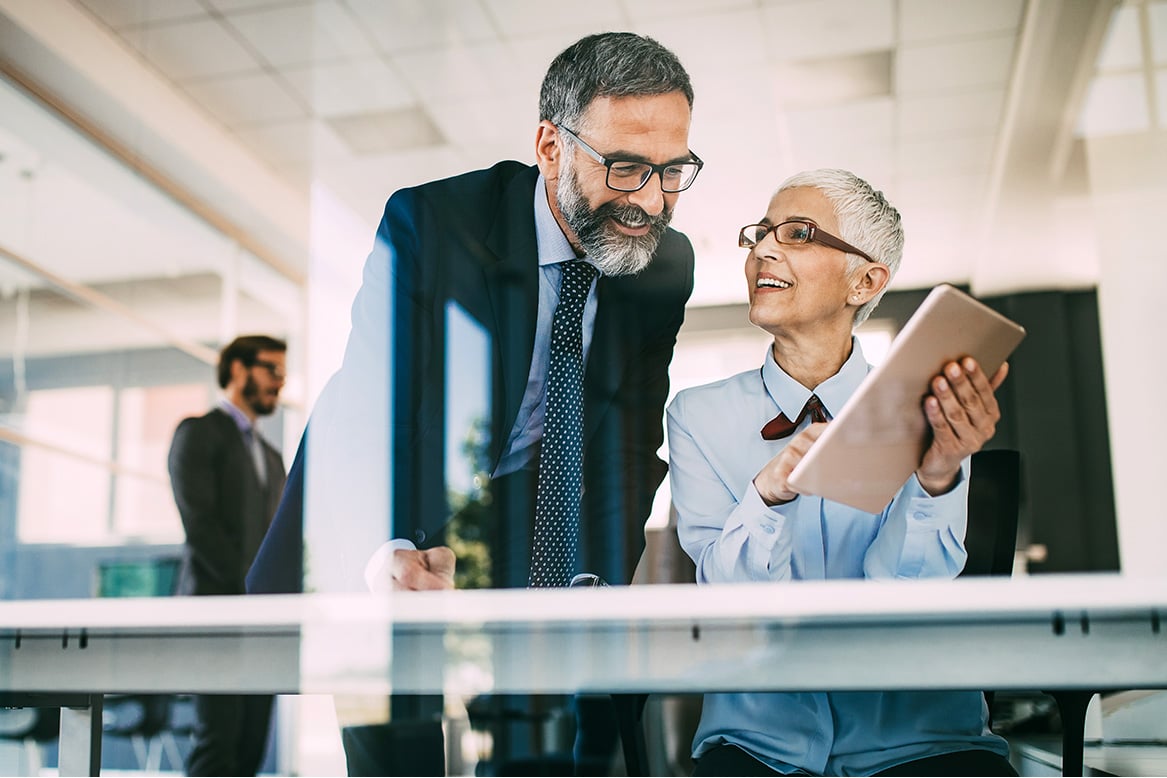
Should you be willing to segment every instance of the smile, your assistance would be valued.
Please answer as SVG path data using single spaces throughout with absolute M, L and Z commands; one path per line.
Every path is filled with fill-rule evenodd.
M 792 284 L 782 280 L 774 278 L 767 278 L 759 277 L 756 281 L 755 287 L 760 288 L 776 288 L 783 289 L 790 288 Z

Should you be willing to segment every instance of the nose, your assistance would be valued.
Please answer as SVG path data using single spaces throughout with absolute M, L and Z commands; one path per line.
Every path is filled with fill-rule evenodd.
M 774 231 L 770 230 L 751 250 L 752 255 L 760 259 L 767 260 L 777 260 L 782 250 L 781 244 L 777 241 Z
M 629 202 L 639 207 L 651 216 L 658 216 L 664 209 L 664 193 L 662 187 L 662 173 L 654 172 L 642 188 L 634 192 L 629 193 Z

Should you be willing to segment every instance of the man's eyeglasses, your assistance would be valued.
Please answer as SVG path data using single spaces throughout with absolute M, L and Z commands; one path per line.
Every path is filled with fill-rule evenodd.
M 794 245 L 816 242 L 847 253 L 855 254 L 870 262 L 876 261 L 865 252 L 821 229 L 813 222 L 801 220 L 791 220 L 776 225 L 758 224 L 751 224 L 741 228 L 739 235 L 739 248 L 754 248 L 772 231 L 779 244 Z
M 623 192 L 634 192 L 643 188 L 654 173 L 660 175 L 662 192 L 674 193 L 683 191 L 691 186 L 704 164 L 697 156 L 690 151 L 691 161 L 669 163 L 656 165 L 640 161 L 606 158 L 586 143 L 573 131 L 557 123 L 557 128 L 573 138 L 588 155 L 607 168 L 606 184 L 610 189 Z
M 581 573 L 574 576 L 568 584 L 569 588 L 592 587 L 605 587 L 610 586 L 602 578 L 595 574 L 591 573 Z
M 250 363 L 249 367 L 260 367 L 267 371 L 270 377 L 275 380 L 285 380 L 287 376 L 286 371 L 279 365 L 273 362 L 261 360 L 256 360 Z

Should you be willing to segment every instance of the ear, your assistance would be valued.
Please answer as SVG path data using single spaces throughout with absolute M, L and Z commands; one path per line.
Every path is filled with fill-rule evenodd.
M 561 148 L 558 142 L 558 131 L 554 124 L 547 120 L 542 120 L 538 126 L 536 136 L 536 163 L 544 178 L 549 182 L 557 181 Z
M 879 294 L 888 285 L 890 278 L 890 272 L 887 266 L 881 263 L 873 262 L 867 262 L 861 268 L 853 286 L 849 300 L 853 304 L 857 306 L 864 305 Z
M 234 385 L 243 386 L 246 382 L 246 376 L 248 368 L 245 365 L 242 360 L 237 358 L 232 361 L 230 367 L 230 379 L 229 386 Z

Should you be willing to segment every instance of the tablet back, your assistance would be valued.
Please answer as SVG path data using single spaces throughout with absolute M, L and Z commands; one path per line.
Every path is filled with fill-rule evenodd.
M 870 513 L 881 512 L 916 469 L 929 442 L 930 430 L 922 409 L 922 400 L 929 392 L 930 381 L 946 363 L 970 355 L 978 361 L 986 375 L 992 376 L 1025 336 L 1025 329 L 954 287 L 944 284 L 933 289 L 893 342 L 883 362 L 871 372 L 788 478 L 801 493 L 818 495 Z

